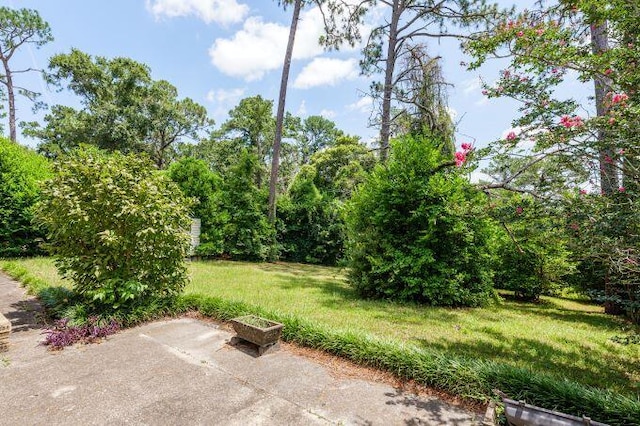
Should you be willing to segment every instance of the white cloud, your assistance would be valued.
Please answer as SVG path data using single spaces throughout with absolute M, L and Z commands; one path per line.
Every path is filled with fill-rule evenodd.
M 358 76 L 356 59 L 350 59 L 344 60 L 332 58 L 325 58 L 321 57 L 315 59 L 305 67 L 296 78 L 293 84 L 293 88 L 306 89 L 319 86 L 334 86 L 342 81 L 354 79 Z
M 327 119 L 331 119 L 335 118 L 337 114 L 336 113 L 334 110 L 326 109 L 322 109 L 319 114 L 321 116 Z
M 246 90 L 245 88 L 234 88 L 230 89 L 225 89 L 211 90 L 207 93 L 206 98 L 209 102 L 223 104 L 225 105 L 234 104 L 245 94 Z
M 305 116 L 307 115 L 306 102 L 307 101 L 303 100 L 300 105 L 296 113 L 297 116 Z
M 227 75 L 243 78 L 248 81 L 260 80 L 266 72 L 277 69 L 282 67 L 289 32 L 289 28 L 276 23 L 264 22 L 261 17 L 250 17 L 245 22 L 242 29 L 237 32 L 230 38 L 217 38 L 209 50 L 209 55 L 214 66 Z M 322 16 L 317 8 L 314 8 L 303 12 L 302 11 L 294 45 L 293 59 L 308 59 L 323 53 L 323 47 L 318 44 L 318 40 L 323 30 Z
M 156 19 L 182 17 L 193 15 L 208 24 L 213 22 L 225 25 L 239 22 L 243 20 L 249 12 L 249 7 L 234 0 L 146 0 L 146 8 L 154 15 Z
M 361 98 L 356 102 L 352 104 L 347 105 L 347 109 L 352 110 L 356 110 L 362 112 L 370 112 L 371 108 L 373 104 L 373 98 L 369 96 L 365 96 Z
M 462 90 L 464 95 L 467 96 L 480 91 L 481 85 L 481 81 L 479 77 L 475 77 L 475 78 L 468 79 L 461 82 L 461 84 Z

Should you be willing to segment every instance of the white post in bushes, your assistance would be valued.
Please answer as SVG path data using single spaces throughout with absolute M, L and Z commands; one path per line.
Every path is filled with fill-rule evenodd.
M 191 247 L 189 255 L 194 256 L 197 248 L 200 243 L 201 224 L 201 220 L 198 218 L 192 218 L 190 233 L 191 239 Z

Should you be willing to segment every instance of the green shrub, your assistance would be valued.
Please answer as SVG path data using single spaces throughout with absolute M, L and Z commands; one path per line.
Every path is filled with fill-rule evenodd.
M 343 257 L 344 245 L 344 223 L 341 213 L 342 202 L 338 200 L 333 200 L 320 193 L 314 183 L 316 171 L 312 166 L 304 165 L 296 176 L 287 196 L 279 198 L 278 209 L 278 216 L 282 225 L 278 237 L 282 252 L 281 258 L 291 261 L 318 264 L 335 264 Z
M 47 160 L 42 156 L 27 148 L 0 137 L 0 257 L 31 256 L 41 253 L 40 243 L 45 235 L 38 227 L 32 224 L 32 208 L 39 195 L 39 183 L 51 176 L 50 166 Z
M 488 301 L 492 293 L 492 248 L 489 244 L 494 228 L 484 212 L 484 198 L 456 169 L 450 168 L 430 140 L 406 138 L 392 143 L 391 156 L 386 164 L 378 166 L 354 196 L 347 211 L 348 252 L 350 265 L 350 281 L 362 296 L 448 306 L 478 306 Z
M 502 225 L 501 231 L 497 238 L 497 253 L 495 271 L 495 287 L 512 290 L 518 298 L 533 301 L 538 300 L 541 295 L 552 295 L 567 285 L 565 281 L 573 272 L 576 266 L 570 259 L 572 254 L 568 247 L 568 237 L 565 231 L 565 224 L 561 213 L 550 206 L 544 206 L 529 196 L 518 194 L 501 194 L 501 197 L 492 199 L 491 215 Z
M 185 157 L 176 162 L 172 163 L 168 170 L 169 177 L 176 182 L 185 195 L 198 200 L 193 209 L 193 215 L 201 220 L 201 227 L 200 244 L 197 248 L 197 254 L 203 256 L 218 256 L 223 253 L 224 245 L 224 237 L 219 221 L 222 213 L 220 204 L 222 180 L 218 174 L 210 170 L 206 162 L 190 157 Z
M 189 248 L 189 203 L 175 184 L 155 170 L 148 159 L 117 153 L 108 155 L 93 148 L 85 150 L 78 150 L 56 164 L 56 176 L 46 185 L 37 209 L 38 220 L 47 228 L 50 241 L 50 250 L 62 275 L 72 280 L 75 290 L 85 303 L 99 311 L 125 310 L 157 298 L 171 298 L 181 292 L 187 280 L 184 260 Z
M 239 155 L 236 163 L 230 166 L 223 177 L 224 178 L 221 188 L 220 200 L 221 212 L 215 218 L 213 226 L 222 230 L 224 255 L 234 259 L 259 260 L 265 260 L 269 254 L 270 243 L 273 239 L 275 230 L 267 219 L 266 211 L 267 201 L 267 192 L 257 186 L 255 182 L 256 176 L 261 173 L 261 167 L 256 156 L 242 150 Z

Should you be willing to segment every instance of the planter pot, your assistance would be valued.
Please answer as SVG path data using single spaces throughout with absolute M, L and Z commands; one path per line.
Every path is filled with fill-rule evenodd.
M 253 315 L 246 315 L 248 316 L 238 317 L 231 320 L 231 323 L 237 335 L 231 342 L 233 345 L 239 339 L 252 343 L 258 346 L 258 355 L 262 355 L 269 350 L 275 349 L 283 328 L 282 324 Z

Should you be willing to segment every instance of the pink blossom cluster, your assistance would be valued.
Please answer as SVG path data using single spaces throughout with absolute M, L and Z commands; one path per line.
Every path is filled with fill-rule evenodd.
M 616 104 L 625 103 L 628 99 L 629 98 L 627 94 L 625 93 L 617 93 L 612 95 L 612 99 L 611 100 L 612 104 Z
M 560 120 L 560 124 L 567 128 L 580 127 L 584 125 L 583 119 L 579 116 L 575 116 L 571 117 L 567 115 L 563 115 Z
M 515 140 L 517 137 L 516 133 L 513 131 L 511 131 L 507 134 L 506 139 L 506 140 L 511 141 Z
M 466 161 L 468 153 L 473 149 L 473 147 L 471 143 L 462 143 L 461 146 L 462 150 L 455 153 L 455 162 L 457 167 L 461 167 Z

